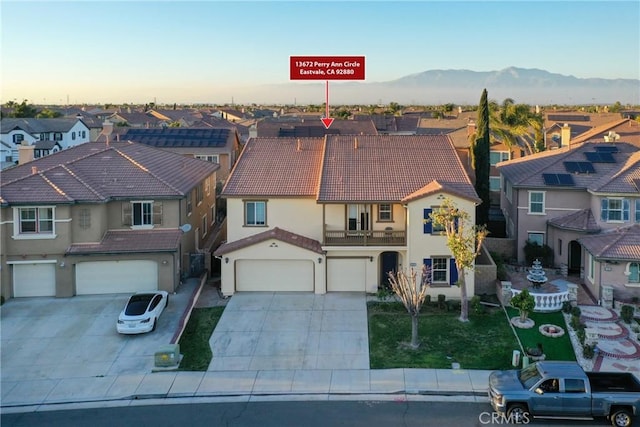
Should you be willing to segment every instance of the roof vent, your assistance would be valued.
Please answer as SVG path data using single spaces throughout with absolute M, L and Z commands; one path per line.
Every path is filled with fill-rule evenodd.
M 298 151 L 302 151 L 302 148 L 301 141 L 298 137 L 297 142 L 296 150 Z
M 38 171 L 37 166 L 32 166 L 31 169 L 32 174 L 34 174 L 34 175 L 38 173 Z
M 358 147 L 358 139 L 356 138 L 354 138 L 354 149 L 356 149 L 357 151 Z

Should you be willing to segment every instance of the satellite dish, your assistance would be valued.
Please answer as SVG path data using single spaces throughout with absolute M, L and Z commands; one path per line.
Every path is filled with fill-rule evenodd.
M 185 233 L 190 231 L 192 227 L 191 226 L 191 225 L 187 223 L 185 224 L 184 224 L 179 227 L 182 232 Z

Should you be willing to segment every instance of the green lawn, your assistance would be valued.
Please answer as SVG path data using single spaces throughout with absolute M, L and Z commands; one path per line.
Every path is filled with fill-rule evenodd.
M 372 302 L 368 304 L 370 363 L 371 369 L 394 368 L 451 368 L 451 362 L 459 362 L 462 368 L 471 369 L 512 369 L 511 361 L 512 351 L 520 348 L 502 308 L 491 308 L 484 314 L 475 314 L 470 310 L 469 323 L 458 322 L 459 309 L 448 311 L 431 306 L 423 306 L 419 322 L 419 334 L 421 345 L 417 351 L 402 345 L 410 341 L 411 331 L 411 320 L 402 303 Z M 540 334 L 537 327 L 527 330 L 517 330 L 524 347 L 534 347 L 541 342 L 549 360 L 576 360 L 568 334 L 560 338 L 547 338 Z M 531 317 L 537 324 L 552 323 L 561 326 L 567 330 L 561 313 L 553 313 L 547 314 L 533 313 Z M 509 317 L 517 315 L 515 309 Z
M 556 312 L 552 313 L 530 313 L 529 318 L 535 321 L 535 326 L 530 329 L 525 329 L 515 328 L 519 338 L 524 348 L 528 348 L 537 347 L 538 343 L 542 344 L 545 355 L 547 360 L 557 360 L 576 361 L 575 353 L 569 337 L 567 325 L 561 312 Z M 561 337 L 556 338 L 546 337 L 539 332 L 539 326 L 544 324 L 553 324 L 561 327 L 565 330 L 565 334 Z M 509 318 L 519 316 L 518 310 L 508 307 Z
M 184 356 L 180 364 L 179 369 L 189 371 L 206 371 L 210 363 L 212 357 L 212 353 L 209 344 L 209 340 L 215 327 L 221 316 L 225 307 L 210 307 L 206 308 L 194 308 L 185 329 L 179 341 L 180 351 Z

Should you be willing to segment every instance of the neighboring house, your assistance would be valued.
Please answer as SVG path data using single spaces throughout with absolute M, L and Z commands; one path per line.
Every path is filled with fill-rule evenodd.
M 230 122 L 239 122 L 251 118 L 251 115 L 246 113 L 244 109 L 240 110 L 229 108 L 223 108 L 219 109 L 215 116 Z
M 504 182 L 501 206 L 507 222 L 507 236 L 516 239 L 518 261 L 523 263 L 525 242 L 530 241 L 549 246 L 554 252 L 554 265 L 559 266 L 566 265 L 570 274 L 580 274 L 595 296 L 601 296 L 602 285 L 614 285 L 618 293 L 626 294 L 628 283 L 614 280 L 630 268 L 629 262 L 634 262 L 635 252 L 623 249 L 625 243 L 614 239 L 609 235 L 612 230 L 628 236 L 634 236 L 622 230 L 640 221 L 640 152 L 635 145 L 621 142 L 617 143 L 584 142 L 564 148 L 547 151 L 497 165 Z M 601 266 L 606 273 L 604 277 L 597 271 Z M 600 246 L 602 242 L 607 242 L 607 249 Z M 614 259 L 616 253 L 621 254 L 618 259 Z
M 230 295 L 237 291 L 306 291 L 320 294 L 335 291 L 375 292 L 387 279 L 387 272 L 430 266 L 434 272 L 431 295 L 444 294 L 451 298 L 459 297 L 457 269 L 441 230 L 429 221 L 429 214 L 448 196 L 475 221 L 475 207 L 479 200 L 449 138 L 445 136 L 348 136 L 328 135 L 321 138 L 251 138 L 245 147 L 222 192 L 227 201 L 227 241 L 214 254 L 221 258 L 222 294 Z M 469 293 L 474 294 L 474 276 L 472 272 L 465 277 Z
M 316 137 L 321 137 L 325 135 L 377 135 L 378 132 L 372 120 L 345 120 L 335 119 L 328 129 L 324 126 L 320 119 L 294 119 L 288 117 L 281 120 L 264 120 L 257 122 L 255 130 L 256 135 L 249 135 L 260 137 L 291 137 L 295 138 Z
M 161 120 L 152 115 L 140 112 L 119 112 L 108 117 L 109 121 L 120 127 L 145 128 L 156 127 L 160 127 Z
M 623 117 L 618 113 L 591 113 L 571 111 L 557 112 L 545 112 L 544 117 L 545 141 L 547 149 L 554 149 L 568 146 L 569 143 L 582 142 L 593 139 L 589 133 L 595 129 L 621 121 Z
M 5 144 L 11 147 L 11 154 L 4 154 L 3 162 L 7 160 L 8 155 L 13 162 L 18 159 L 18 149 L 20 145 L 33 145 L 39 142 L 46 142 L 50 141 L 54 143 L 50 148 L 48 144 L 41 144 L 41 146 L 36 148 L 41 155 L 45 155 L 46 152 L 55 152 L 55 146 L 65 149 L 85 143 L 90 141 L 90 130 L 80 119 L 71 119 L 53 118 L 49 119 L 23 118 L 7 118 L 0 121 L 0 140 Z
M 129 129 L 120 136 L 121 140 L 128 140 L 171 151 L 183 155 L 197 158 L 219 164 L 220 168 L 217 174 L 218 181 L 225 181 L 237 159 L 240 148 L 240 139 L 234 128 L 157 128 L 155 129 Z
M 203 115 L 197 110 L 185 109 L 165 110 L 153 109 L 146 112 L 148 114 L 159 119 L 159 126 L 168 126 L 173 124 L 177 124 L 181 127 L 187 127 L 191 126 L 196 122 L 202 119 Z
M 104 144 L 94 142 L 77 146 L 3 171 L 0 192 L 1 253 L 0 258 L 1 295 L 5 297 L 51 296 L 64 297 L 86 294 L 121 293 L 155 290 L 175 291 L 182 278 L 199 274 L 209 267 L 211 248 L 202 243 L 212 241 L 210 236 L 215 226 L 215 175 L 218 165 L 139 144 L 116 142 Z
M 420 122 L 420 114 L 409 114 L 400 116 L 380 114 L 376 114 L 372 115 L 356 115 L 353 119 L 358 121 L 365 120 L 372 120 L 378 133 L 382 135 L 386 134 L 391 135 L 413 135 L 417 134 L 418 126 Z

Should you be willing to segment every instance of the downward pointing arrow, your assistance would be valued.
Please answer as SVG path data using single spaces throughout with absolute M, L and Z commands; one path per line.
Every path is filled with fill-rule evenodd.
M 321 120 L 327 130 L 330 127 L 334 120 L 333 118 L 329 118 L 329 82 L 327 79 L 326 84 L 326 103 L 325 101 L 326 109 L 325 118 L 322 118 Z

